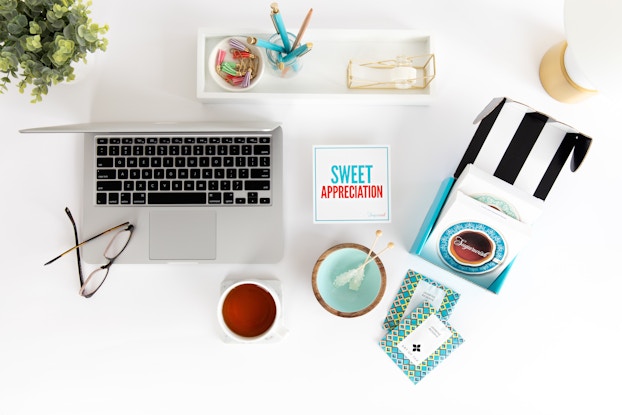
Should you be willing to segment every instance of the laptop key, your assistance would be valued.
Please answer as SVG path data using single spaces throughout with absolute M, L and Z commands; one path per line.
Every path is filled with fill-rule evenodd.
M 104 180 L 115 180 L 117 175 L 116 174 L 116 170 L 112 169 L 98 169 L 97 172 L 97 179 Z
M 108 196 L 108 204 L 111 205 L 115 205 L 119 204 L 119 194 L 117 193 L 109 193 Z
M 133 204 L 139 204 L 144 205 L 146 202 L 146 194 L 142 192 L 138 193 L 134 193 L 133 196 Z
M 97 191 L 120 191 L 122 188 L 122 182 L 120 181 L 98 181 L 97 184 Z
M 254 148 L 254 155 L 266 155 L 270 154 L 270 146 L 268 145 L 255 145 Z
M 199 193 L 195 192 L 168 192 L 166 193 L 148 193 L 147 198 L 148 204 L 152 205 L 159 204 L 168 204 L 172 205 L 179 204 L 205 204 L 207 199 L 207 195 L 203 192 Z
M 270 181 L 266 180 L 249 180 L 244 183 L 244 189 L 247 190 L 270 190 Z
M 211 204 L 221 204 L 222 200 L 222 194 L 218 192 L 209 192 L 208 195 L 208 203 Z
M 97 167 L 105 168 L 108 167 L 113 167 L 114 161 L 114 159 L 113 158 L 103 157 L 98 157 L 97 160 Z
M 251 175 L 250 177 L 254 179 L 259 178 L 270 178 L 270 169 L 260 168 L 254 168 L 250 170 Z

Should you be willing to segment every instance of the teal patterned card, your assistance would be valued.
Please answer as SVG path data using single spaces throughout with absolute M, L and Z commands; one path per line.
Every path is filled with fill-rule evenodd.
M 417 306 L 421 305 L 426 301 L 435 307 L 442 320 L 447 320 L 459 298 L 460 294 L 427 277 L 412 270 L 408 270 L 383 324 L 384 330 L 391 330 L 396 327 L 404 315 L 410 313 Z
M 380 342 L 380 346 L 393 361 L 415 385 L 464 342 L 463 338 L 454 330 L 428 302 L 415 308 L 415 311 L 401 321 L 397 327 L 389 332 Z

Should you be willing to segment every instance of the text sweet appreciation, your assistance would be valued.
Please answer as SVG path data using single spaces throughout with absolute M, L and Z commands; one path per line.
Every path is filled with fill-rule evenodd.
M 319 222 L 350 221 L 369 221 L 376 222 L 389 220 L 390 213 L 389 206 L 389 150 L 387 146 L 315 146 L 314 151 L 314 221 Z

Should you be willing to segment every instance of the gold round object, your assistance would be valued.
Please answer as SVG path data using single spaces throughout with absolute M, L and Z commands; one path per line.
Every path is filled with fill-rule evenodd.
M 577 103 L 595 95 L 597 91 L 584 88 L 573 81 L 570 77 L 565 67 L 564 60 L 564 56 L 567 46 L 567 42 L 563 41 L 553 46 L 546 52 L 541 61 L 539 72 L 540 80 L 542 85 L 549 95 L 560 102 L 569 103 Z

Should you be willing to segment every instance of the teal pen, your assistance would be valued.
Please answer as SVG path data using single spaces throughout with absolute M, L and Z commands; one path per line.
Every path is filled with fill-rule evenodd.
M 285 52 L 290 52 L 291 46 L 288 36 L 288 34 L 286 30 L 280 13 L 278 8 L 278 4 L 276 2 L 271 4 L 271 10 L 272 8 L 271 17 L 274 25 L 277 32 L 281 37 L 284 46 Z
M 267 49 L 273 50 L 280 53 L 285 53 L 285 50 L 283 46 L 275 44 L 265 40 L 254 37 L 248 37 L 247 42 L 252 45 L 256 45 L 257 47 L 261 47 Z
M 300 57 L 310 51 L 313 45 L 312 43 L 307 43 L 300 46 L 294 50 L 278 60 L 282 61 L 280 62 L 286 63 L 298 57 Z

